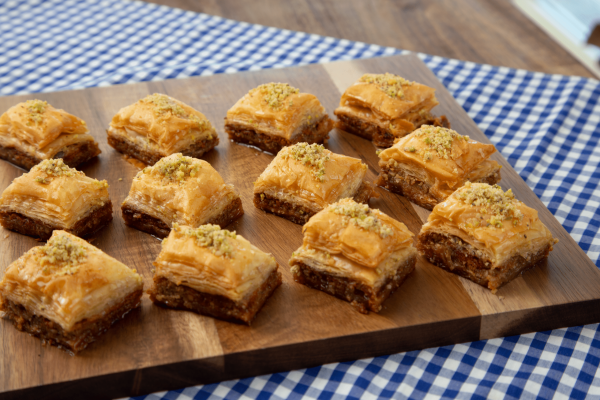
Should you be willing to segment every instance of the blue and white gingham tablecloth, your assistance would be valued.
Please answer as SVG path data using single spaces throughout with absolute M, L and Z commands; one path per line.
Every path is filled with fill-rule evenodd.
M 0 95 L 44 92 L 270 68 L 398 54 L 401 50 L 242 23 L 217 17 L 148 4 L 121 0 L 0 1 Z M 600 328 L 595 324 L 585 326 L 430 349 L 194 387 L 139 397 L 148 399 L 231 398 L 401 398 L 445 397 L 454 398 L 600 398 Z M 600 101 L 600 82 L 591 79 L 538 73 L 420 55 L 432 70 L 594 262 L 600 267 Z

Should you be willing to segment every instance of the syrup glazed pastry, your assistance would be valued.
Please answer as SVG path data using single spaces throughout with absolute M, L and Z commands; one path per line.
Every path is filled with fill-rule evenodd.
M 493 292 L 516 277 L 523 271 L 534 266 L 540 261 L 546 258 L 557 241 L 543 223 L 539 220 L 537 211 L 516 200 L 511 190 L 505 192 L 497 185 L 491 186 L 484 183 L 468 183 L 455 192 L 445 201 L 436 206 L 418 236 L 417 247 L 421 255 L 439 267 L 468 279 L 489 289 Z
M 323 143 L 328 137 L 329 132 L 333 127 L 333 122 L 328 116 L 320 102 L 314 95 L 306 93 L 300 93 L 298 89 L 283 83 L 268 83 L 253 89 L 236 103 L 227 113 L 225 121 L 225 130 L 228 134 L 230 139 L 236 142 L 245 143 L 275 154 L 284 147 L 300 142 L 315 143 Z
M 363 180 L 368 167 L 357 159 L 334 153 L 317 144 L 300 143 L 281 150 L 254 184 L 254 205 L 258 208 L 275 214 L 298 224 L 305 224 L 309 218 L 327 206 L 343 198 L 350 197 L 361 203 L 368 203 L 371 197 L 378 197 L 371 184 Z
M 112 219 L 112 205 L 108 191 L 108 185 L 105 180 L 101 181 L 88 177 L 84 173 L 68 167 L 61 159 L 43 161 L 34 167 L 30 171 L 15 179 L 4 191 L 0 197 L 0 223 L 4 228 L 45 240 L 49 238 L 54 230 L 64 230 L 74 235 L 83 237 L 92 233 L 109 223 Z
M 500 181 L 500 164 L 487 158 L 497 150 L 493 145 L 480 143 L 447 128 L 429 126 L 425 125 L 407 136 L 398 140 L 392 147 L 379 153 L 381 173 L 375 183 L 395 193 L 401 194 L 414 203 L 429 210 L 442 201 L 468 181 L 494 184 Z
M 41 339 L 43 343 L 57 346 L 75 354 L 82 350 L 133 309 L 139 306 L 143 290 L 142 277 L 126 266 L 85 241 L 64 231 L 55 231 L 46 245 L 32 248 L 9 266 L 0 284 L 0 309 L 5 319 L 11 321 L 17 329 L 28 333 Z
M 99 155 L 101 151 L 89 132 L 85 122 L 61 109 L 56 109 L 43 100 L 30 100 L 23 103 L 19 103 L 8 110 L 0 117 L 0 158 L 8 161 L 27 170 L 38 164 L 44 159 L 62 158 L 65 164 L 74 167 Z
M 395 139 L 406 135 L 422 125 L 426 124 L 450 128 L 450 124 L 445 116 L 436 117 L 431 114 L 431 109 L 439 104 L 435 96 L 435 89 L 415 82 L 411 82 L 397 75 L 387 74 L 365 74 L 358 81 L 348 88 L 342 96 L 339 107 L 333 112 L 338 117 L 337 128 L 370 140 L 378 147 L 391 147 Z
M 122 204 L 122 214 L 126 224 L 161 238 L 168 236 L 174 223 L 196 227 L 209 223 L 224 227 L 243 215 L 242 201 L 231 185 L 226 184 L 216 170 L 207 162 L 182 155 L 178 153 L 164 158 L 151 167 L 147 167 L 138 173 L 134 179 L 128 196 Z
M 380 312 L 383 303 L 404 281 L 415 268 L 417 251 L 412 245 L 413 235 L 404 224 L 395 220 L 378 210 L 371 209 L 366 205 L 357 203 L 350 199 L 343 199 L 313 216 L 303 228 L 304 237 L 302 246 L 293 254 L 290 260 L 291 271 L 296 282 L 324 292 L 349 302 L 361 313 Z
M 196 229 L 175 224 L 167 239 L 163 240 L 162 249 L 154 264 L 156 268 L 153 287 L 149 292 L 151 300 L 156 304 L 173 308 L 189 310 L 201 314 L 227 320 L 237 321 L 250 325 L 255 316 L 282 281 L 277 262 L 272 255 L 263 252 L 235 232 L 220 229 L 217 225 L 206 224 Z
M 149 165 L 153 165 L 163 157 L 176 153 L 198 158 L 219 144 L 219 139 L 215 129 L 203 114 L 189 106 L 164 94 L 152 94 L 131 105 L 121 109 L 113 118 L 107 131 L 109 144 L 118 151 L 126 155 L 137 159 Z

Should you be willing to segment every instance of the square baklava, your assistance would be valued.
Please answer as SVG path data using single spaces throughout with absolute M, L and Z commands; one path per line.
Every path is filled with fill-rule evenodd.
M 539 220 L 537 211 L 517 200 L 510 189 L 505 192 L 497 185 L 492 186 L 484 183 L 467 183 L 434 208 L 418 236 L 417 247 L 421 255 L 438 267 L 466 278 L 489 289 L 494 293 L 503 285 L 511 281 L 523 271 L 534 266 L 548 255 L 557 241 L 543 223 Z
M 313 143 L 323 143 L 328 137 L 329 132 L 333 127 L 333 122 L 315 95 L 300 92 L 298 89 L 284 83 L 270 83 L 261 85 L 253 89 L 236 103 L 227 113 L 225 121 L 225 130 L 233 141 L 255 146 L 265 151 L 275 154 L 284 147 L 300 142 Z
M 334 153 L 317 144 L 298 143 L 281 150 L 254 184 L 254 205 L 258 208 L 275 214 L 298 224 L 303 224 L 312 216 L 327 206 L 343 198 L 350 197 L 361 203 L 368 203 L 371 197 L 377 196 L 371 184 L 363 180 L 368 167 L 358 159 Z
M 209 224 L 194 228 L 175 224 L 167 239 L 163 240 L 162 249 L 155 262 L 154 286 L 149 292 L 151 300 L 156 304 L 168 307 L 187 310 L 221 319 L 241 322 L 250 325 L 255 316 L 282 281 L 277 262 L 272 255 L 265 253 L 234 232 L 223 230 L 218 226 Z
M 0 158 L 1 158 L 28 170 L 45 159 L 60 158 L 70 167 L 74 167 L 100 154 L 98 145 L 90 134 L 85 122 L 61 109 L 57 109 L 42 100 L 30 100 L 11 107 L 0 118 Z
M 112 203 L 109 197 L 108 185 L 105 180 L 101 181 L 88 177 L 82 172 L 67 166 L 62 159 L 52 159 L 43 161 L 34 167 L 30 171 L 15 179 L 4 191 L 0 197 L 0 223 L 4 228 L 45 240 L 49 238 L 54 230 L 64 230 L 70 233 L 81 237 L 91 234 L 109 223 L 112 219 Z
M 414 132 L 399 140 L 390 148 L 379 152 L 381 173 L 375 183 L 395 193 L 401 194 L 414 203 L 429 210 L 444 200 L 457 189 L 467 182 L 475 182 L 495 184 L 501 180 L 500 165 L 488 157 L 496 151 L 495 146 L 477 142 L 450 129 L 425 125 Z
M 146 97 L 129 106 L 122 108 L 113 118 L 107 131 L 109 145 L 125 155 L 139 160 L 148 165 L 152 165 L 162 158 L 175 153 L 181 153 L 187 156 L 198 158 L 219 144 L 219 138 L 217 132 L 207 118 L 200 112 L 180 101 L 163 94 L 153 94 Z
M 439 104 L 435 96 L 435 89 L 416 82 L 412 82 L 394 74 L 386 73 L 384 74 L 365 74 L 344 92 L 340 101 L 340 105 L 334 112 L 338 119 L 335 128 L 369 139 L 378 147 L 386 148 L 392 146 L 395 139 L 405 136 L 419 127 L 426 124 L 450 128 L 450 124 L 445 116 L 435 117 L 430 110 Z
M 209 223 L 224 227 L 244 214 L 241 200 L 232 185 L 226 184 L 216 170 L 207 162 L 177 153 L 162 159 L 153 166 L 141 170 L 133 180 L 129 194 L 122 204 L 122 214 L 126 224 L 161 238 L 168 236 L 174 223 L 196 227 Z
M 417 251 L 412 244 L 414 235 L 404 225 L 376 209 L 370 209 L 367 205 L 357 203 L 350 199 L 344 199 L 329 206 L 312 217 L 303 227 L 303 244 L 292 256 L 289 263 L 295 281 L 347 301 L 361 313 L 380 312 L 383 303 L 404 281 L 415 268 Z
M 85 241 L 64 231 L 55 231 L 46 245 L 32 248 L 8 267 L 0 284 L 0 308 L 3 318 L 13 323 L 18 330 L 26 332 L 41 339 L 43 343 L 58 346 L 72 353 L 77 353 L 94 341 L 115 323 L 133 309 L 139 306 L 143 290 L 143 284 L 141 276 L 126 266 Z

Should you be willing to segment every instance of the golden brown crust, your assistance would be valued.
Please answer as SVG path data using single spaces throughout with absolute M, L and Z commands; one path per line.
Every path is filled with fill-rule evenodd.
M 19 330 L 28 333 L 41 339 L 44 345 L 48 344 L 53 345 L 73 353 L 77 353 L 84 349 L 110 328 L 114 323 L 123 318 L 133 309 L 140 305 L 143 290 L 139 289 L 127 296 L 121 301 L 97 315 L 78 322 L 70 331 L 66 331 L 58 324 L 42 316 L 34 314 L 21 305 L 5 298 L 0 298 L 0 309 L 3 313 L 3 318 L 11 322 Z
M 38 219 L 26 216 L 17 212 L 0 212 L 0 224 L 5 228 L 26 235 L 46 240 L 51 236 L 53 231 L 63 229 L 63 227 L 51 225 Z M 105 204 L 92 210 L 86 216 L 74 224 L 70 229 L 66 229 L 66 231 L 80 237 L 84 237 L 97 231 L 109 223 L 113 219 L 112 210 L 112 204 L 110 200 Z
M 317 212 L 300 204 L 294 204 L 263 193 L 255 193 L 253 202 L 255 207 L 267 212 L 272 213 L 279 216 L 301 225 L 305 224 Z M 379 197 L 373 186 L 370 182 L 363 181 L 354 195 L 353 199 L 358 202 L 368 204 L 369 200 L 374 197 Z
M 398 136 L 395 136 L 391 130 L 382 128 L 376 124 L 362 119 L 355 116 L 351 116 L 343 114 L 336 114 L 338 120 L 335 125 L 336 128 L 372 141 L 375 146 L 383 148 L 391 147 Z M 429 118 L 424 119 L 415 125 L 414 130 L 424 124 L 443 127 L 450 128 L 450 123 L 445 115 L 438 117 L 429 115 Z M 405 134 L 411 133 L 407 131 Z
M 382 164 L 382 170 L 375 183 L 377 185 L 387 189 L 392 192 L 399 194 L 407 198 L 412 202 L 430 211 L 443 199 L 436 198 L 431 192 L 431 185 L 423 181 L 419 180 L 412 175 L 407 173 L 404 169 L 391 167 L 387 164 Z M 501 176 L 500 169 L 492 172 L 476 182 L 487 183 L 491 185 L 495 184 L 501 180 Z
M 386 281 L 381 285 L 377 292 L 370 286 L 364 284 L 356 280 L 331 274 L 316 270 L 301 262 L 296 262 L 292 270 L 294 281 L 314 289 L 322 291 L 348 302 L 361 313 L 366 314 L 370 311 L 377 312 L 381 311 L 382 303 L 396 291 L 415 268 L 416 262 L 416 253 L 400 265 L 393 276 L 388 277 Z
M 224 296 L 200 292 L 184 285 L 178 285 L 163 277 L 154 276 L 154 285 L 148 292 L 152 301 L 157 305 L 178 309 L 187 310 L 225 320 L 239 322 L 250 325 L 258 312 L 267 300 L 282 283 L 281 273 L 275 268 L 260 287 L 240 301 L 236 302 Z
M 247 125 L 236 123 L 225 119 L 225 131 L 229 136 L 230 140 L 255 146 L 264 151 L 274 154 L 280 151 L 283 147 L 292 145 L 299 142 L 314 143 L 323 143 L 329 138 L 329 132 L 333 127 L 333 121 L 325 114 L 320 121 L 313 125 L 307 125 L 300 134 L 294 136 L 294 140 L 289 140 L 281 136 L 271 135 L 264 133 L 254 129 L 249 129 Z
M 417 248 L 422 255 L 433 264 L 449 272 L 459 275 L 495 292 L 499 288 L 515 278 L 524 271 L 535 266 L 539 262 L 548 257 L 549 252 L 552 248 L 551 244 L 546 245 L 527 257 L 517 254 L 509 258 L 500 265 L 496 265 L 483 253 L 456 236 L 431 232 L 419 234 L 417 241 Z
M 124 138 L 111 135 L 110 131 L 107 131 L 107 135 L 108 144 L 116 150 L 125 155 L 138 159 L 148 165 L 153 165 L 165 156 L 163 154 L 157 151 L 153 151 L 150 147 L 144 147 L 136 144 Z M 181 153 L 185 156 L 199 158 L 207 152 L 211 150 L 219 144 L 219 139 L 218 135 L 215 135 L 210 138 L 195 141 L 190 147 L 181 150 Z
M 160 152 L 163 157 L 176 153 L 184 153 L 193 146 L 196 141 L 206 142 L 218 136 L 213 126 L 203 114 L 190 106 L 178 100 L 163 94 L 155 93 L 119 110 L 112 119 L 109 127 L 108 134 L 138 144 L 139 146 L 152 148 L 153 152 Z
M 122 215 L 124 220 L 127 225 L 153 235 L 160 238 L 164 238 L 168 236 L 171 230 L 169 226 L 159 219 L 151 216 L 140 211 L 126 204 L 122 206 Z M 241 199 L 237 197 L 218 215 L 205 223 L 210 224 L 214 224 L 218 225 L 222 228 L 224 228 L 235 220 L 241 217 L 244 213 Z
M 64 163 L 73 168 L 97 156 L 101 153 L 97 143 L 92 141 L 86 141 L 69 145 L 64 147 L 55 155 L 51 158 L 57 159 L 62 158 Z M 27 170 L 38 164 L 43 160 L 13 147 L 5 147 L 0 145 L 0 158 L 12 163 Z
M 310 134 L 306 136 L 306 130 L 314 130 L 316 121 L 328 122 L 326 111 L 315 95 L 307 93 L 300 93 L 300 90 L 285 83 L 267 83 L 252 89 L 227 111 L 226 125 L 235 125 L 235 130 L 247 130 L 251 132 L 257 131 L 273 138 L 263 138 L 269 139 L 267 143 L 273 144 L 270 151 L 276 153 L 275 149 L 280 141 L 274 137 L 280 137 L 292 143 L 301 142 L 297 137 L 301 135 L 314 138 L 310 143 L 318 142 L 324 140 L 332 126 L 328 123 L 323 124 L 318 128 L 319 135 Z M 253 135 L 249 137 L 240 134 L 240 139 L 258 140 L 254 145 L 261 148 L 263 141 Z

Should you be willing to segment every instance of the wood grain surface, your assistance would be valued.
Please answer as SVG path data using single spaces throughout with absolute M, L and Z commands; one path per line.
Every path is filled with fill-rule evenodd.
M 151 236 L 124 225 L 119 208 L 138 169 L 107 145 L 105 131 L 114 113 L 152 92 L 166 93 L 200 110 L 215 124 L 222 143 L 203 157 L 218 170 L 226 182 L 234 184 L 242 199 L 246 215 L 229 226 L 263 250 L 273 253 L 280 265 L 284 283 L 267 302 L 250 328 L 186 312 L 155 307 L 145 295 L 141 306 L 75 358 L 54 347 L 43 347 L 39 340 L 17 331 L 9 322 L 0 321 L 0 398 L 45 397 L 111 398 L 179 388 L 197 384 L 404 351 L 600 321 L 600 272 L 500 154 L 492 156 L 503 165 L 502 188 L 512 188 L 518 198 L 538 210 L 542 220 L 560 241 L 546 263 L 528 271 L 494 295 L 471 282 L 444 271 L 419 258 L 415 272 L 385 304 L 380 314 L 361 315 L 345 302 L 293 282 L 287 260 L 302 241 L 301 226 L 254 208 L 252 201 L 253 182 L 274 157 L 254 149 L 227 141 L 222 124 L 228 108 L 250 89 L 267 82 L 286 82 L 318 96 L 331 115 L 344 89 L 365 72 L 392 72 L 435 87 L 440 104 L 434 111 L 447 114 L 455 129 L 485 143 L 489 141 L 424 64 L 415 55 L 383 58 L 244 73 L 23 96 L 0 97 L 0 113 L 22 100 L 40 98 L 85 120 L 103 150 L 99 158 L 80 167 L 87 175 L 108 181 L 115 214 L 113 222 L 94 237 L 91 243 L 142 274 L 147 289 L 152 280 L 151 264 L 160 251 L 160 242 Z M 367 178 L 373 181 L 379 170 L 374 146 L 364 139 L 334 129 L 327 147 L 332 151 L 360 158 L 369 166 Z M 380 189 L 381 197 L 370 204 L 406 224 L 416 235 L 428 213 L 404 198 Z M 38 242 L 16 233 L 0 230 L 0 272 Z M 0 191 L 24 171 L 0 160 Z
M 290 0 L 284 1 L 274 0 L 249 1 L 245 0 L 144 0 L 149 2 L 251 23 L 363 42 L 474 62 L 557 74 L 574 75 L 594 78 L 596 77 L 564 49 L 524 15 L 508 0 Z

